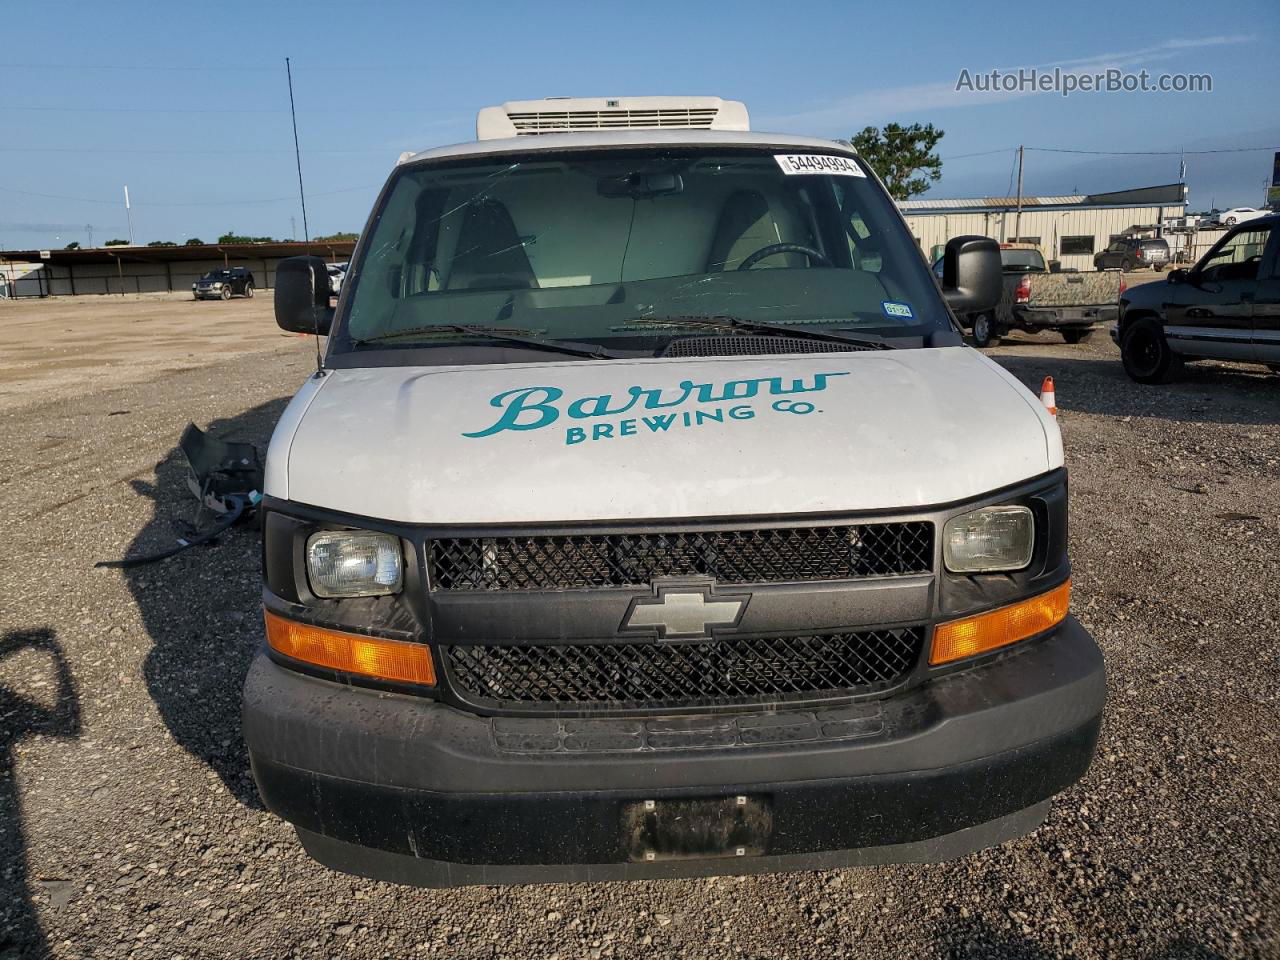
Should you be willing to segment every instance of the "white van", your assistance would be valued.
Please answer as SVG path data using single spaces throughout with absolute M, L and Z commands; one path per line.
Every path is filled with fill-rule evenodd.
M 270 445 L 263 510 L 266 642 L 245 683 L 244 731 L 264 803 L 295 826 L 308 852 L 329 867 L 388 880 L 435 886 L 744 873 L 950 858 L 1027 832 L 1042 821 L 1051 798 L 1084 775 L 1094 752 L 1104 698 L 1103 658 L 1068 610 L 1067 487 L 1057 423 L 1020 383 L 960 339 L 953 313 L 990 309 L 1001 292 L 1000 253 L 986 237 L 951 240 L 939 285 L 878 178 L 844 142 L 749 132 L 745 106 L 708 97 L 516 102 L 482 111 L 478 141 L 402 158 L 377 201 L 334 309 L 322 260 L 302 257 L 279 266 L 275 316 L 286 330 L 329 334 L 323 363 L 284 412 Z

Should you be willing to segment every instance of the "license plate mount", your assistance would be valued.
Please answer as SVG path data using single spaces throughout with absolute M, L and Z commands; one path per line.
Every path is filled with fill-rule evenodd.
M 694 859 L 755 857 L 766 853 L 773 826 L 772 809 L 766 797 L 736 795 L 727 797 L 642 800 L 626 804 L 622 813 L 622 841 L 631 862 L 650 862 Z

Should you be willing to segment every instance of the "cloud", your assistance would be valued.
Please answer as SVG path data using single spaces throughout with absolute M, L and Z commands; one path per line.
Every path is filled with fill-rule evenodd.
M 419 151 L 431 148 L 423 143 L 433 146 L 443 143 L 460 142 L 469 139 L 469 134 L 474 131 L 475 116 L 461 116 L 456 115 L 426 120 L 415 125 L 413 130 L 384 141 L 387 148 L 395 154 L 405 151 Z M 423 131 L 447 129 L 445 141 L 434 140 L 427 136 Z M 456 140 L 447 138 L 456 136 Z
M 844 130 L 854 126 L 908 113 L 995 103 L 1047 94 L 1042 90 L 984 91 L 974 89 L 956 90 L 957 80 L 871 90 L 796 112 L 760 117 L 761 129 Z M 1145 66 L 1171 59 L 1188 50 L 1252 42 L 1246 35 L 1218 35 L 1204 38 L 1175 38 L 1154 45 L 1038 64 L 995 67 L 988 65 L 965 65 L 971 75 L 988 74 L 994 69 L 1006 74 L 1028 69 L 1051 73 L 1055 68 L 1074 73 L 1099 73 L 1111 69 L 1125 69 Z
M 83 233 L 86 229 L 84 224 L 49 223 L 31 222 L 0 222 L 0 231 L 19 233 L 62 234 L 60 233 L 77 234 Z M 92 229 L 99 232 L 119 231 L 119 227 L 104 227 L 96 225 Z

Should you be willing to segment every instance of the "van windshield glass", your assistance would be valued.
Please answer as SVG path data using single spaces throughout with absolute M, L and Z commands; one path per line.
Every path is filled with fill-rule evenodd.
M 733 316 L 745 322 L 800 325 L 885 337 L 918 337 L 950 326 L 945 308 L 916 244 L 883 190 L 850 155 L 784 155 L 777 150 L 680 147 L 676 149 L 581 150 L 409 165 L 399 172 L 383 200 L 347 281 L 350 292 L 335 332 L 334 350 L 358 349 L 376 341 L 380 347 L 432 346 L 456 340 L 458 326 L 501 328 L 580 342 L 666 339 L 689 332 L 677 329 L 679 319 Z

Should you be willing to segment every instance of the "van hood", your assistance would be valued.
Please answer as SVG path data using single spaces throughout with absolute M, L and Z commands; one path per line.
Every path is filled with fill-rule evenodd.
M 268 454 L 266 494 L 317 507 L 396 522 L 456 525 L 613 521 L 908 509 L 969 499 L 1062 466 L 1062 448 L 1056 422 L 1015 378 L 973 349 L 956 347 L 791 356 L 585 361 L 450 367 L 377 367 L 333 370 L 309 381 L 280 420 Z

